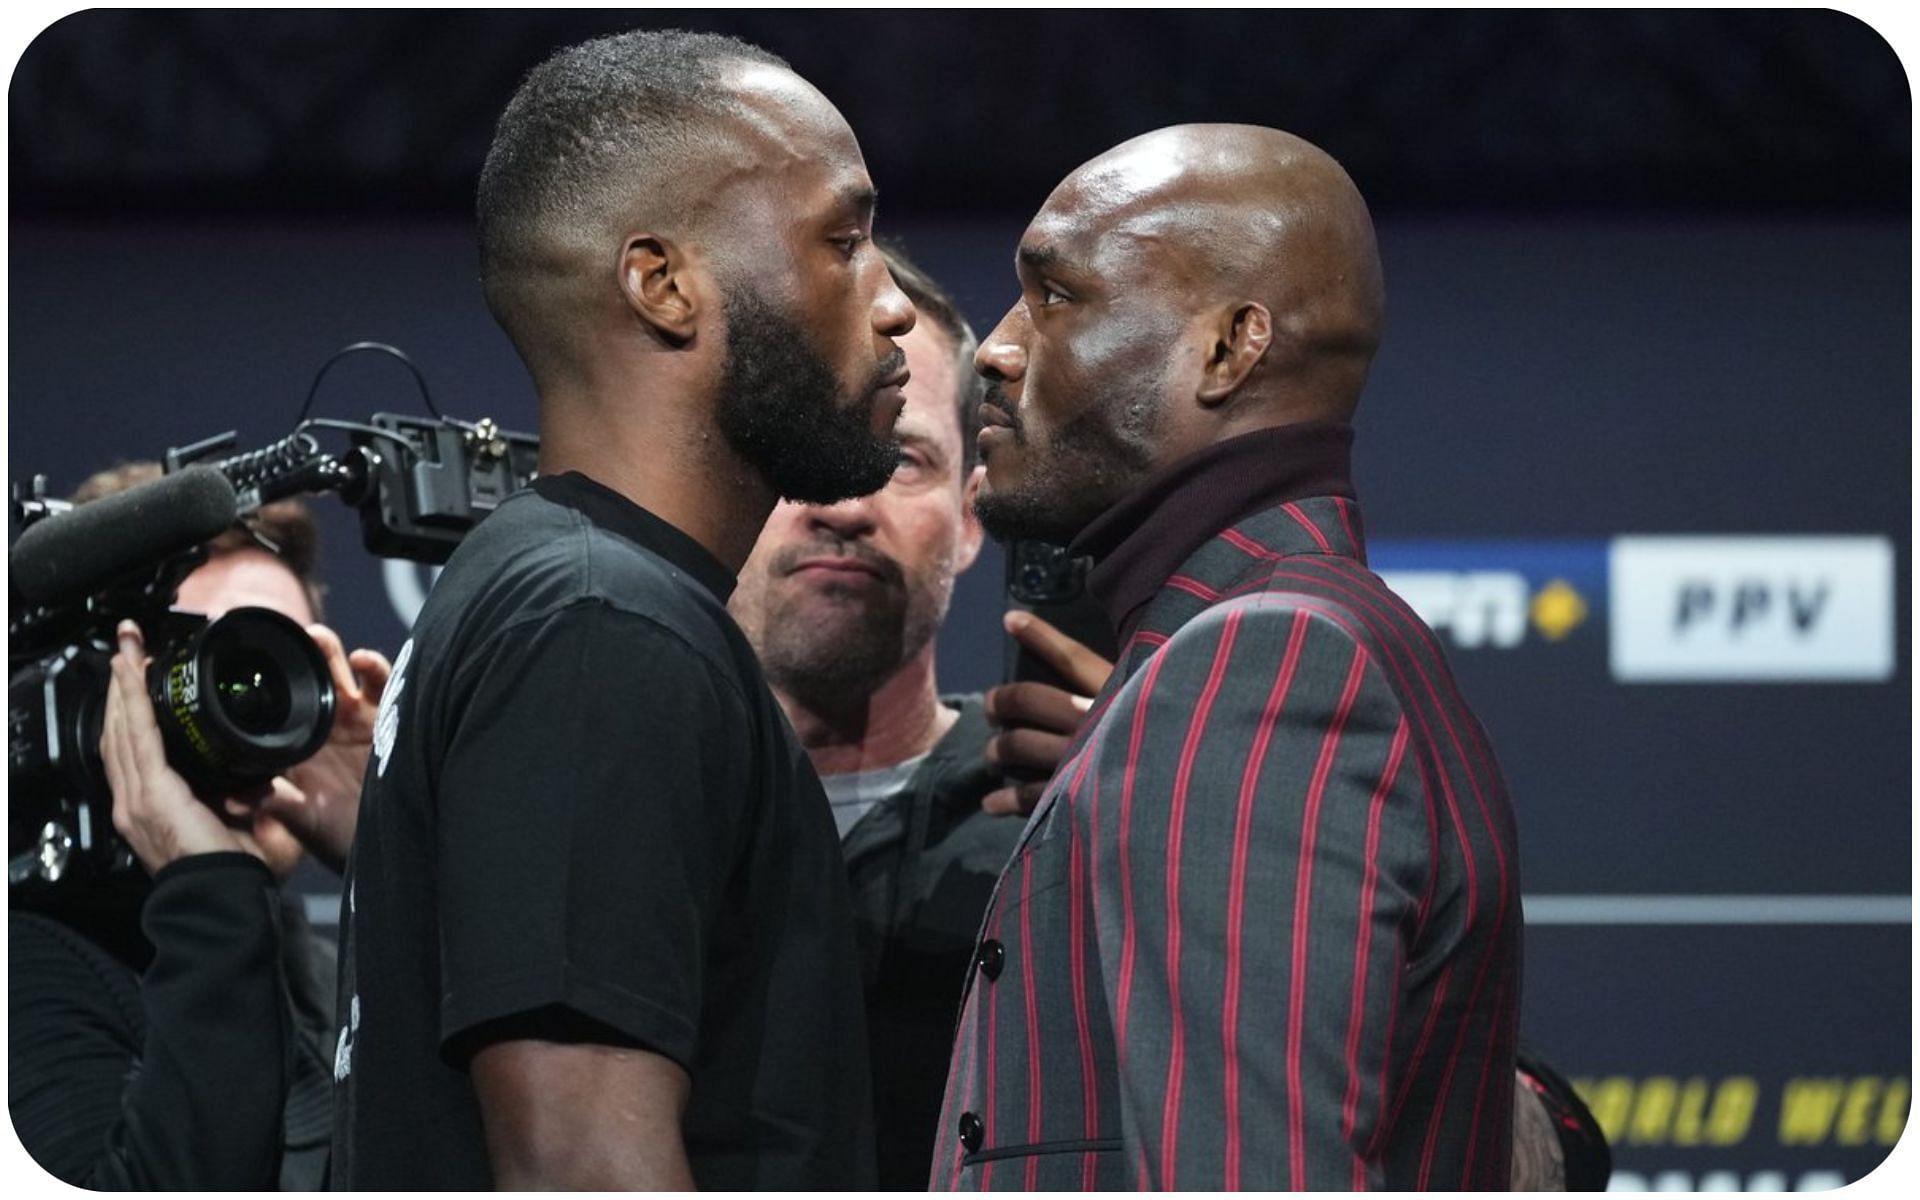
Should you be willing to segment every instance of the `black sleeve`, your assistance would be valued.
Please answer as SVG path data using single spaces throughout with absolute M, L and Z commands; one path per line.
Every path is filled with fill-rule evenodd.
M 562 1009 L 611 1030 L 607 1040 L 629 1040 L 688 1066 L 694 1056 L 706 944 L 751 795 L 751 725 L 736 679 L 674 633 L 643 617 L 590 601 L 506 630 L 456 686 L 459 711 L 434 788 L 443 1002 L 442 1051 L 456 1063 L 530 1013 Z
M 43 919 L 15 918 L 9 925 L 9 1100 L 22 1144 L 41 1166 L 64 1181 L 96 1189 L 271 1189 L 277 1184 L 289 1066 L 288 1018 L 281 996 L 276 885 L 268 869 L 250 855 L 237 852 L 192 856 L 158 872 L 141 921 L 156 953 L 136 993 L 128 970 L 64 927 Z

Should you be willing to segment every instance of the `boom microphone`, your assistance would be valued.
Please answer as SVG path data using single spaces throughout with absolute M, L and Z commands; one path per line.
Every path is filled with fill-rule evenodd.
M 8 555 L 11 590 L 29 606 L 48 607 L 80 600 L 130 573 L 207 542 L 231 527 L 237 519 L 237 494 L 227 478 L 210 467 L 196 466 L 42 519 L 22 531 Z

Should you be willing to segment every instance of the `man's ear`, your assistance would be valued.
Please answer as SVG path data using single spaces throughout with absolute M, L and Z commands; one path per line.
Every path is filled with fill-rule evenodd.
M 1222 312 L 1208 331 L 1209 337 L 1197 398 L 1203 406 L 1214 407 L 1224 402 L 1242 386 L 1267 353 L 1272 341 L 1273 328 L 1270 310 L 1256 302 L 1248 301 Z
M 976 464 L 963 483 L 963 526 L 955 554 L 953 568 L 956 575 L 964 571 L 974 563 L 983 544 L 984 532 L 976 514 L 975 506 L 986 472 L 985 464 Z
M 647 233 L 633 233 L 624 238 L 619 267 L 619 284 L 629 310 L 673 345 L 682 345 L 691 340 L 696 333 L 702 305 L 697 269 L 682 248 L 661 236 Z

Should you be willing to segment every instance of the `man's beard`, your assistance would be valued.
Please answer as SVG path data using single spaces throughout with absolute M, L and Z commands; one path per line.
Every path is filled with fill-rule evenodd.
M 1041 457 L 1034 454 L 1019 414 L 1004 402 L 1002 385 L 990 383 L 987 398 L 1010 416 L 1013 445 L 1022 459 L 1023 477 L 1018 485 L 1005 489 L 992 488 L 990 464 L 986 484 L 975 499 L 975 512 L 985 532 L 1002 543 L 1026 538 L 1064 546 L 1071 542 L 1087 525 L 1133 489 L 1151 471 L 1151 441 L 1160 421 L 1154 391 L 1144 388 L 1124 401 L 1116 426 L 1110 426 L 1100 405 L 1084 409 L 1052 434 Z
M 844 709 L 863 708 L 871 694 L 932 640 L 945 616 L 951 585 L 951 559 L 932 564 L 933 578 L 908 578 L 898 562 L 861 543 L 830 538 L 784 548 L 768 563 L 757 585 L 743 579 L 743 621 L 770 684 L 822 716 Z M 798 563 L 816 557 L 854 558 L 873 566 L 882 580 L 843 585 L 785 585 Z
M 796 322 L 744 285 L 727 289 L 724 306 L 729 331 L 718 413 L 719 427 L 730 445 L 781 497 L 805 503 L 828 504 L 874 492 L 888 481 L 898 464 L 899 444 L 890 434 L 873 432 L 871 397 L 879 382 L 898 370 L 903 360 L 898 351 L 865 382 L 858 398 L 849 400 L 826 359 Z

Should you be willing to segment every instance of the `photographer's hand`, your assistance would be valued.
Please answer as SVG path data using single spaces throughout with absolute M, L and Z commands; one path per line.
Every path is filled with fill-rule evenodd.
M 1069 682 L 1071 691 L 1032 681 L 1005 684 L 989 690 L 985 699 L 987 719 L 1000 731 L 987 743 L 987 760 L 998 769 L 1052 774 L 1112 670 L 1113 664 L 1039 617 L 1023 611 L 1011 611 L 1004 618 L 1009 633 Z M 1000 787 L 984 796 L 981 807 L 992 814 L 1030 814 L 1046 788 L 1046 777 Z
M 287 770 L 261 808 L 263 815 L 281 824 L 322 863 L 336 871 L 342 870 L 354 836 L 361 789 L 371 748 L 379 702 L 392 670 L 384 655 L 366 648 L 347 653 L 339 636 L 324 625 L 314 624 L 307 629 L 326 657 L 338 701 L 331 738 L 313 757 Z
M 140 632 L 135 623 L 124 621 L 118 627 L 119 651 L 113 659 L 99 751 L 113 796 L 112 823 L 150 874 L 186 856 L 238 850 L 261 856 L 261 850 L 248 833 L 228 826 L 216 811 L 196 798 L 183 778 L 168 765 L 162 738 L 145 684 L 146 657 Z

